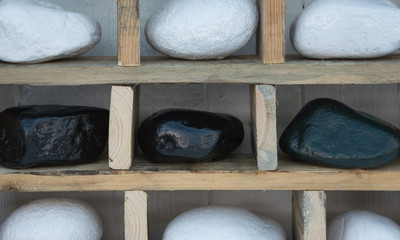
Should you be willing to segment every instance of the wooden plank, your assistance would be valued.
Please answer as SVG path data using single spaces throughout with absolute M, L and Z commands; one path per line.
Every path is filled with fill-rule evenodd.
M 260 14 L 259 31 L 258 36 L 257 51 L 259 56 L 263 62 L 268 64 L 275 63 L 285 63 L 285 0 L 258 0 L 259 10 Z
M 125 225 L 125 240 L 147 240 L 148 238 L 147 210 L 147 194 L 142 191 L 125 191 L 124 211 L 125 211 L 124 217 Z
M 137 124 L 138 122 L 140 94 L 140 85 L 132 87 L 130 86 L 113 86 L 112 89 L 110 105 L 109 141 L 109 166 L 113 169 L 128 169 L 131 167 L 132 159 L 135 154 L 135 140 Z
M 140 83 L 220 83 L 253 84 L 289 85 L 310 84 L 369 84 L 400 83 L 400 78 L 397 77 L 400 64 L 400 55 L 394 55 L 374 60 L 361 60 L 327 61 L 305 59 L 300 57 L 287 57 L 286 64 L 264 65 L 254 57 L 237 57 L 216 61 L 188 61 L 158 57 L 154 57 L 143 59 L 142 66 L 126 68 L 117 67 L 113 57 L 84 57 L 68 60 L 63 60 L 41 64 L 31 65 L 0 64 L 0 85 L 96 85 L 100 84 L 117 85 L 134 85 Z
M 140 22 L 139 15 L 138 0 L 118 0 L 118 66 L 140 66 Z
M 314 166 L 298 162 L 281 155 L 279 159 L 279 166 L 277 171 L 240 170 L 235 162 L 234 167 L 230 166 L 230 161 L 221 164 L 225 166 L 216 165 L 216 169 L 198 170 L 194 167 L 187 167 L 185 171 L 183 166 L 178 170 L 169 169 L 162 172 L 162 168 L 149 168 L 140 172 L 141 168 L 129 170 L 119 171 L 109 169 L 107 158 L 94 163 L 77 166 L 54 167 L 16 170 L 0 168 L 0 191 L 40 192 L 53 191 L 122 191 L 141 190 L 145 191 L 170 190 L 311 190 L 329 190 L 386 191 L 400 191 L 400 160 L 386 166 L 374 170 L 348 169 L 338 169 Z M 254 164 L 254 158 L 250 156 L 243 156 L 243 165 Z M 144 162 L 140 155 L 135 160 L 140 159 Z M 218 170 L 224 167 L 229 170 Z
M 276 94 L 275 87 L 270 85 L 251 85 L 251 95 L 250 99 L 251 105 L 251 118 L 252 124 L 253 146 L 256 155 L 258 170 L 276 170 L 278 166 L 277 151 L 276 109 Z
M 326 240 L 326 209 L 327 203 L 326 196 L 325 192 L 321 191 L 293 191 L 293 221 L 292 225 L 293 229 L 293 236 L 295 240 Z

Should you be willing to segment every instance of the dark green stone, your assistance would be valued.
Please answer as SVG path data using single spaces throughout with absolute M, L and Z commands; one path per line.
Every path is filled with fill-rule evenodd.
M 107 142 L 108 134 L 109 111 L 105 109 L 90 107 L 51 105 L 41 105 L 39 106 L 26 106 L 9 108 L 0 113 L 0 160 L 3 165 L 10 168 L 22 168 L 43 166 L 66 165 L 85 163 L 94 161 L 102 152 Z
M 280 138 L 280 146 L 283 151 L 295 158 L 307 162 L 319 165 L 336 167 L 341 168 L 372 168 L 380 166 L 395 160 L 399 155 L 400 139 L 399 134 L 399 130 L 393 126 L 368 114 L 356 111 L 341 103 L 335 100 L 329 99 L 316 99 L 305 105 L 288 126 Z
M 213 160 L 224 156 L 231 152 L 239 146 L 243 140 L 244 136 L 244 131 L 243 126 L 240 120 L 230 115 L 183 109 L 166 109 L 153 114 L 142 122 L 139 128 L 137 137 L 138 143 L 145 155 L 147 159 L 153 162 L 166 163 L 195 162 L 201 162 Z

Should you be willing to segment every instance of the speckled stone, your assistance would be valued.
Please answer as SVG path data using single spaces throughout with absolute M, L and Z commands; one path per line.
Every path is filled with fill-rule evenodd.
M 145 35 L 148 42 L 155 50 L 172 57 L 194 60 L 217 59 L 222 59 L 234 53 L 244 47 L 252 38 L 257 28 L 259 15 L 257 7 L 254 0 L 168 0 L 162 7 L 151 16 L 147 22 L 145 28 Z
M 395 51 L 400 47 L 400 10 L 396 5 L 389 0 L 315 0 L 304 10 L 298 15 L 291 25 L 290 32 L 290 38 L 293 48 L 302 55 L 310 58 L 325 59 L 361 59 L 382 57 Z
M 341 103 L 335 100 L 322 98 L 311 101 L 305 105 L 285 130 L 280 139 L 280 146 L 283 151 L 297 159 L 314 164 L 342 168 L 372 168 L 380 166 L 390 162 L 394 160 L 398 157 L 400 144 L 399 130 L 387 123 L 368 114 L 356 111 Z
M 57 59 L 72 57 L 85 53 L 96 45 L 100 41 L 101 35 L 101 28 L 99 22 L 95 19 L 80 13 L 65 11 L 60 7 L 45 0 L 0 0 L 0 60 L 15 63 L 37 63 Z
M 153 114 L 142 122 L 138 130 L 138 141 L 139 145 L 145 154 L 147 159 L 153 162 L 167 163 L 182 162 L 199 162 L 208 161 L 225 156 L 239 146 L 243 140 L 244 134 L 243 126 L 240 120 L 230 115 L 183 109 L 166 109 Z
M 68 106 L 54 105 L 29 106 L 15 107 L 7 109 L 0 113 L 0 158 L 3 165 L 10 168 L 23 168 L 40 166 L 67 165 L 92 162 L 101 154 L 106 144 L 108 136 L 108 128 L 109 114 L 108 110 L 92 107 Z

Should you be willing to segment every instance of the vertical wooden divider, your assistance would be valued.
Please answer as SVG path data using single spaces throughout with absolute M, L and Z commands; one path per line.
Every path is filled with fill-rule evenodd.
M 139 85 L 135 86 L 112 86 L 111 94 L 110 109 L 109 136 L 109 168 L 116 169 L 127 170 L 131 167 L 133 158 L 135 154 L 135 139 L 139 113 L 140 89 Z
M 259 85 L 250 85 L 250 96 L 252 131 L 253 148 L 255 152 L 257 161 L 258 169 L 262 171 L 267 170 L 276 170 L 278 165 L 277 154 L 277 141 L 276 118 L 276 90 L 274 86 L 261 84 Z
M 138 0 L 118 0 L 118 66 L 140 66 L 140 26 L 139 11 Z
M 148 232 L 147 209 L 147 194 L 142 191 L 126 191 L 124 201 L 124 210 L 125 240 L 148 240 Z
M 326 208 L 327 204 L 326 193 L 323 191 L 293 191 L 292 201 L 293 221 L 292 225 L 293 229 L 293 238 L 296 240 L 326 240 Z
M 257 52 L 262 61 L 266 64 L 279 63 L 285 63 L 285 0 L 258 0 L 259 10 L 260 15 L 259 28 L 257 40 Z

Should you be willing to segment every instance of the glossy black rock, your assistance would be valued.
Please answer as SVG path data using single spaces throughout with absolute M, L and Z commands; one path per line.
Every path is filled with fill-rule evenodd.
M 399 155 L 400 140 L 398 129 L 383 121 L 368 114 L 356 111 L 337 101 L 330 99 L 316 99 L 306 104 L 289 125 L 280 138 L 280 146 L 282 150 L 295 158 L 315 164 L 343 168 L 372 168 L 380 166 L 396 159 Z
M 23 168 L 41 166 L 65 165 L 85 163 L 94 161 L 102 152 L 106 144 L 108 136 L 108 127 L 109 111 L 104 109 L 91 107 L 48 105 L 33 106 L 29 106 L 15 107 L 7 109 L 0 113 L 0 156 L 2 164 L 7 167 L 14 168 Z
M 240 120 L 230 115 L 183 109 L 167 109 L 158 112 L 152 115 L 143 121 L 138 130 L 138 141 L 139 145 L 145 154 L 147 159 L 153 162 L 169 163 L 184 162 L 199 162 L 208 161 L 225 156 L 239 146 L 243 140 L 244 134 L 243 126 Z

